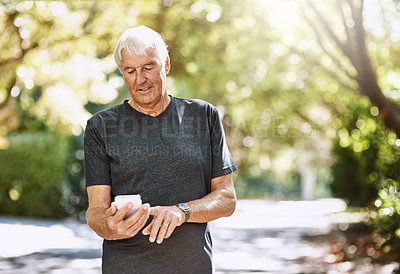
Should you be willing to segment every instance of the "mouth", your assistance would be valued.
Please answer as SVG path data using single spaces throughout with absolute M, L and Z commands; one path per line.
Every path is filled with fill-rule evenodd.
M 141 92 L 145 92 L 151 89 L 151 87 L 146 87 L 148 88 L 136 89 Z

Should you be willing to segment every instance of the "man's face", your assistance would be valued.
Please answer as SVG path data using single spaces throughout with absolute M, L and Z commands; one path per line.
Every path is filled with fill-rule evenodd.
M 165 63 L 162 63 L 157 53 L 156 49 L 149 47 L 146 50 L 146 54 L 140 55 L 133 55 L 123 49 L 121 56 L 121 65 L 122 71 L 127 87 L 134 102 L 136 104 L 143 107 L 156 107 L 167 97 L 166 90 L 166 74 L 169 68 Z

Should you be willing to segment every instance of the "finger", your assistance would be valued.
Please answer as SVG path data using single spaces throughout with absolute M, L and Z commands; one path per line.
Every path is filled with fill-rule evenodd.
M 154 226 L 155 219 L 153 219 L 148 226 L 143 229 L 142 234 L 145 235 L 149 235 L 151 232 L 153 224 Z
M 145 235 L 149 235 L 151 232 L 153 226 L 156 219 L 157 218 L 153 218 L 153 219 L 149 225 L 143 229 L 142 234 Z M 158 211 L 158 207 L 150 207 L 150 211 L 149 209 L 150 215 L 151 215 L 155 216 Z
M 147 221 L 149 217 L 149 210 L 145 210 L 142 215 L 141 215 L 139 219 L 135 224 L 136 225 L 132 226 L 130 230 L 131 230 L 132 235 L 136 235 L 140 230 L 141 229 L 143 228 Z
M 115 204 L 116 203 L 112 203 L 110 209 L 109 207 L 106 211 L 106 218 L 109 217 L 111 217 L 115 215 L 117 211 L 117 208 Z
M 164 221 L 161 226 L 158 233 L 157 238 L 157 243 L 160 244 L 161 244 L 167 231 L 169 226 L 169 222 L 164 220 Z
M 151 242 L 154 242 L 158 234 L 160 227 L 161 229 L 163 218 L 164 220 L 164 216 L 160 215 L 154 217 L 154 222 L 152 226 L 151 231 L 149 238 L 150 243 Z
M 151 207 L 150 210 L 150 215 L 155 216 L 157 216 L 160 212 L 160 207 L 156 206 L 158 207 Z
M 143 209 L 143 213 L 140 218 L 138 222 L 138 225 L 140 229 L 145 225 L 150 215 L 150 211 L 149 208 L 144 207 Z
M 149 211 L 150 205 L 148 204 L 144 204 L 130 216 L 126 219 L 125 218 L 124 224 L 128 230 L 130 228 L 133 226 L 136 226 L 139 221 L 140 221 L 144 214 L 147 222 L 147 220 L 149 215 L 150 209 Z
M 179 224 L 179 220 L 175 218 L 173 218 L 170 223 L 168 227 L 167 231 L 164 237 L 167 238 L 169 238 L 175 229 L 178 225 Z
M 139 219 L 141 215 L 147 212 L 147 210 L 149 214 L 150 212 L 150 204 L 146 203 L 146 204 L 141 205 L 133 214 L 126 219 L 127 221 L 130 220 Z
M 119 209 L 115 215 L 115 216 L 117 220 L 118 221 L 122 221 L 127 213 L 133 208 L 133 204 L 130 202 L 129 202 L 120 209 Z
M 152 221 L 147 227 L 143 229 L 142 234 L 144 235 L 148 235 L 150 234 L 153 223 Z

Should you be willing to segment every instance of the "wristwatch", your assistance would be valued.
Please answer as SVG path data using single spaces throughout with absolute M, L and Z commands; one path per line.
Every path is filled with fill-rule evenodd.
M 180 203 L 176 205 L 178 208 L 182 210 L 185 214 L 185 218 L 184 223 L 187 222 L 188 218 L 189 220 L 190 214 L 190 208 L 187 204 L 183 203 Z

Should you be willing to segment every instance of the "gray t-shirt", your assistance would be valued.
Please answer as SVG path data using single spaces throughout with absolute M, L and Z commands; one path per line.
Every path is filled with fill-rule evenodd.
M 88 120 L 84 139 L 86 186 L 101 185 L 111 185 L 112 201 L 115 195 L 132 194 L 140 194 L 144 203 L 148 203 L 152 206 L 163 205 L 168 206 L 201 198 L 210 193 L 211 179 L 231 173 L 237 170 L 226 144 L 223 128 L 216 108 L 205 101 L 184 99 L 172 97 L 169 106 L 158 117 L 152 117 L 136 111 L 127 102 L 97 113 Z M 186 223 L 175 229 L 170 238 L 164 240 L 162 244 L 150 243 L 147 236 L 143 236 L 140 232 L 132 238 L 114 241 L 104 240 L 103 247 L 103 273 L 211 273 L 213 268 L 210 227 L 208 223 Z

